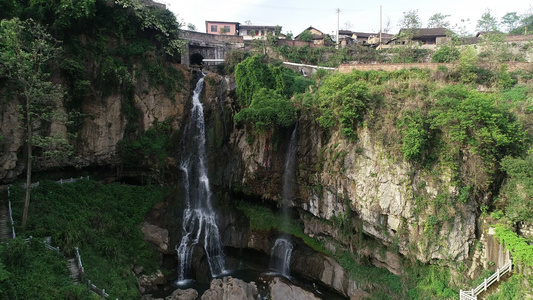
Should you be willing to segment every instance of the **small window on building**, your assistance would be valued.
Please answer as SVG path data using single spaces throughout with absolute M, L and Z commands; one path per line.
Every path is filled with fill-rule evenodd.
M 230 26 L 224 26 L 224 31 L 227 33 L 231 32 L 230 31 Z
M 217 25 L 211 25 L 211 30 L 209 31 L 214 32 L 218 32 L 218 28 Z

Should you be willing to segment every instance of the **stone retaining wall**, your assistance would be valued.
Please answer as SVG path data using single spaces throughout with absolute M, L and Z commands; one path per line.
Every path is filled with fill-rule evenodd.
M 338 69 L 340 73 L 350 73 L 352 70 L 367 71 L 373 70 L 378 71 L 391 71 L 414 68 L 421 69 L 437 70 L 439 66 L 444 66 L 449 69 L 453 68 L 458 64 L 448 63 L 407 63 L 385 64 L 355 64 L 344 64 L 340 65 Z M 510 71 L 515 71 L 520 69 L 529 70 L 527 71 L 533 70 L 533 63 L 523 62 L 507 62 L 509 72 Z

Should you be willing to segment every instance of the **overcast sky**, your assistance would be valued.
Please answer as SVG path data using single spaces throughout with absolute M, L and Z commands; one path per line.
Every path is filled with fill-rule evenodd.
M 399 29 L 398 22 L 403 16 L 403 12 L 416 9 L 424 27 L 427 24 L 429 17 L 437 13 L 448 15 L 451 26 L 465 26 L 468 32 L 474 33 L 477 21 L 488 8 L 498 20 L 508 12 L 516 12 L 520 15 L 531 10 L 533 2 L 528 0 L 446 0 L 442 1 L 424 0 L 383 0 L 379 1 L 365 0 L 361 1 L 335 0 L 301 0 L 297 1 L 279 0 L 155 0 L 167 5 L 167 8 L 176 14 L 178 21 L 185 24 L 191 23 L 195 25 L 198 31 L 205 32 L 205 21 L 223 21 L 244 23 L 249 20 L 254 25 L 281 25 L 283 33 L 292 32 L 295 36 L 311 25 L 325 33 L 334 33 L 337 27 L 337 17 L 336 8 L 340 9 L 339 20 L 340 28 L 361 32 L 378 32 L 380 25 L 380 5 L 382 6 L 383 26 L 390 19 L 391 33 L 397 33 Z M 351 28 L 346 28 L 349 23 Z

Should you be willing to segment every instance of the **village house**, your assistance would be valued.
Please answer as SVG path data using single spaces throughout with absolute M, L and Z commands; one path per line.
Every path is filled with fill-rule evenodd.
M 255 25 L 239 25 L 238 32 L 239 35 L 242 36 L 245 41 L 250 41 L 256 39 L 266 39 L 268 33 L 273 34 L 281 32 L 281 26 L 277 26 Z M 285 38 L 282 34 L 279 38 Z
M 237 22 L 214 21 L 205 21 L 206 27 L 206 33 L 210 34 L 223 35 L 237 35 L 239 28 L 239 23 Z
M 414 28 L 412 29 L 401 29 L 399 33 L 394 37 L 390 40 L 389 45 L 399 45 L 408 43 L 415 42 L 419 44 L 424 48 L 434 48 L 439 45 L 445 43 L 451 39 L 448 35 L 448 30 L 445 28 Z
M 355 32 L 347 30 L 339 30 L 339 46 L 344 47 L 349 46 L 353 44 L 357 44 L 365 46 L 370 46 L 375 47 L 379 46 L 380 38 L 379 33 L 373 33 Z M 381 35 L 382 43 L 385 44 L 394 36 L 392 34 L 382 33 Z
M 301 37 L 304 32 L 308 31 L 310 32 L 312 36 L 311 40 L 314 45 L 329 45 L 334 43 L 330 35 L 325 34 L 321 31 L 311 26 L 307 28 L 294 38 L 295 40 L 300 41 Z

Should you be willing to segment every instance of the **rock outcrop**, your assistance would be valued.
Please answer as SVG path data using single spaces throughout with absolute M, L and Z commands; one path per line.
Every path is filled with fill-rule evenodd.
M 160 251 L 164 253 L 168 253 L 169 249 L 169 237 L 168 230 L 164 229 L 152 224 L 144 223 L 141 229 L 144 234 L 144 239 L 152 243 L 158 247 Z
M 320 299 L 312 293 L 301 288 L 287 283 L 278 277 L 276 277 L 269 283 L 270 296 L 272 300 L 316 300 Z
M 234 278 L 230 277 L 225 277 L 221 279 L 212 279 L 209 290 L 205 291 L 201 298 L 203 300 L 253 300 L 257 299 L 258 290 L 254 282 L 247 283 L 239 279 Z
M 143 275 L 141 276 L 137 279 L 139 291 L 142 294 L 148 293 L 157 290 L 157 286 L 166 283 L 166 280 L 163 274 L 160 270 L 157 270 L 157 272 L 153 274 L 149 275 Z

